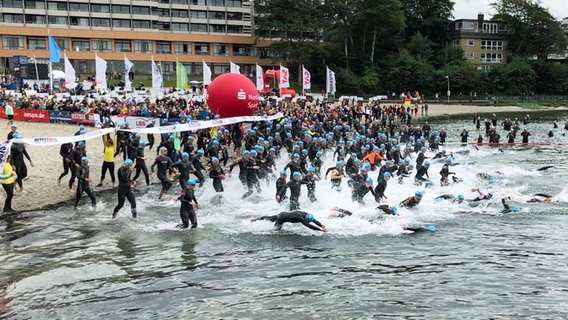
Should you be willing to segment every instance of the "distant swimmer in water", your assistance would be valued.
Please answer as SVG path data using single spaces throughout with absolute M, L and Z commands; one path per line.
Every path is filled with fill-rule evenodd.
M 486 180 L 491 181 L 489 180 L 494 180 L 498 179 L 498 177 L 503 175 L 503 173 L 499 171 L 495 171 L 493 174 L 485 173 L 484 172 L 478 173 L 476 174 L 476 178 L 480 179 L 481 180 Z
M 450 201 L 453 203 L 461 204 L 465 199 L 466 198 L 462 195 L 460 193 L 457 197 L 453 195 L 449 194 L 444 194 L 435 198 L 436 203 L 437 202 L 440 202 L 446 200 Z
M 520 211 L 520 209 L 519 207 L 515 207 L 511 208 L 507 202 L 507 200 L 510 200 L 510 197 L 505 197 L 501 199 L 504 209 L 499 213 L 508 213 L 515 212 L 515 213 Z
M 292 211 L 288 212 L 280 212 L 279 214 L 270 216 L 265 216 L 251 219 L 250 221 L 253 222 L 260 220 L 268 220 L 275 223 L 275 229 L 280 230 L 283 224 L 287 222 L 292 223 L 301 223 L 305 226 L 313 230 L 317 231 L 328 232 L 328 228 L 323 225 L 314 218 L 313 214 L 302 211 Z
M 354 213 L 348 210 L 337 207 L 334 207 L 330 209 L 331 212 L 330 217 L 334 217 L 343 218 L 346 216 L 350 216 Z M 381 210 L 383 213 L 391 215 L 396 215 L 397 213 L 397 207 L 394 206 L 390 207 L 388 205 L 384 204 L 377 207 L 377 210 Z
M 402 201 L 399 205 L 402 207 L 413 207 L 419 204 L 422 198 L 425 193 L 424 191 L 416 191 L 414 196 L 409 197 Z
M 479 195 L 475 198 L 470 201 L 475 201 L 490 200 L 493 196 L 493 192 L 491 191 L 487 193 L 482 192 L 479 188 L 472 188 L 471 191 L 473 192 L 477 192 L 478 194 Z
M 408 231 L 412 231 L 416 233 L 419 232 L 423 232 L 428 231 L 433 232 L 437 231 L 437 228 L 436 227 L 432 225 L 426 226 L 415 225 L 412 225 L 408 226 L 403 226 L 403 230 Z
M 557 168 L 554 166 L 543 166 L 545 167 L 538 168 L 537 171 L 543 171 L 553 168 Z
M 535 194 L 532 194 L 531 196 L 532 198 L 526 202 L 550 202 L 553 200 L 553 196 L 546 194 L 539 193 Z

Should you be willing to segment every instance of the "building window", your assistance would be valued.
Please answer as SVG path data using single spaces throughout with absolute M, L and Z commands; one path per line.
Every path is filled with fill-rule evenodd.
M 157 8 L 153 8 L 152 10 L 152 14 L 155 16 L 162 17 L 169 17 L 170 15 L 170 10 L 168 9 Z
M 175 31 L 185 31 L 185 32 L 189 31 L 189 24 L 185 23 L 172 23 L 172 30 Z
M 209 5 L 212 6 L 225 6 L 224 0 L 209 0 Z
M 27 46 L 28 50 L 44 50 L 47 48 L 46 45 L 46 40 L 45 38 L 33 37 L 27 37 Z
M 46 24 L 46 20 L 47 22 L 45 15 L 26 15 L 26 23 L 29 24 Z
M 149 21 L 141 20 L 133 20 L 132 25 L 133 28 L 142 29 L 150 29 L 150 23 Z
M 175 42 L 174 45 L 175 50 L 175 54 L 192 54 L 192 43 L 190 42 Z
M 129 40 L 115 40 L 115 52 L 132 52 L 131 43 L 131 41 Z
M 156 44 L 156 53 L 171 54 L 171 43 L 169 42 L 157 41 Z
M 195 54 L 198 55 L 210 55 L 209 46 L 209 44 L 205 43 L 196 43 L 195 46 Z
M 474 53 L 468 52 L 466 54 L 466 58 L 470 60 L 474 59 Z
M 19 0 L 6 0 L 2 2 L 2 7 L 9 8 L 23 8 L 23 1 Z
M 150 13 L 150 11 L 149 7 L 133 6 L 132 9 L 132 14 L 147 15 L 151 14 Z
M 48 18 L 49 24 L 60 25 L 68 25 L 68 20 L 66 16 L 49 16 Z
M 234 12 L 227 12 L 227 20 L 237 21 L 241 21 L 243 17 L 243 15 L 242 13 Z
M 93 39 L 92 41 L 93 51 L 102 52 L 112 52 L 112 41 L 109 39 Z
M 205 24 L 196 24 L 192 23 L 191 26 L 191 31 L 194 32 L 207 32 L 207 25 Z
M 91 22 L 93 27 L 109 27 L 110 25 L 110 19 L 106 18 L 92 18 Z
M 45 5 L 44 1 L 40 1 L 26 0 L 24 3 L 24 7 L 27 9 L 36 9 L 45 10 Z M 52 10 L 58 10 L 67 11 L 67 3 L 65 2 L 49 2 L 48 5 L 53 4 L 58 4 L 54 7 L 49 9 Z
M 452 46 L 460 46 L 460 40 L 458 39 L 454 39 L 456 40 L 453 40 L 452 44 L 454 45 Z
M 242 0 L 226 0 L 226 6 L 229 7 L 238 7 L 238 8 L 242 7 Z
M 190 13 L 190 17 L 193 19 L 206 19 L 207 17 L 207 12 L 205 11 L 193 11 L 193 9 Z
M 171 0 L 172 5 L 173 4 L 177 4 L 186 5 L 189 3 L 188 0 Z
M 130 28 L 131 26 L 131 22 L 130 20 L 122 19 L 113 19 L 112 23 L 114 28 Z
M 481 49 L 484 50 L 503 50 L 503 41 L 493 40 L 481 40 Z
M 84 12 L 89 12 L 89 5 L 86 3 L 69 3 L 69 11 Z
M 242 26 L 228 25 L 227 28 L 227 33 L 240 34 L 244 33 L 243 32 Z
M 166 22 L 154 22 L 152 28 L 155 29 L 169 31 L 170 29 L 170 23 Z
M 134 49 L 135 53 L 152 53 L 153 51 L 152 45 L 152 41 L 134 40 Z
M 73 26 L 81 26 L 86 27 L 90 26 L 90 23 L 89 18 L 83 17 L 70 17 L 70 24 Z
M 492 53 L 481 53 L 480 56 L 480 60 L 481 62 L 490 63 L 501 63 L 503 62 L 502 58 L 502 54 Z
M 209 32 L 216 33 L 225 33 L 225 25 L 221 25 L 211 24 L 209 26 Z
M 24 40 L 23 36 L 8 36 L 4 35 L 3 37 L 2 35 L 2 43 L 3 49 L 14 49 L 23 50 L 24 48 Z
M 72 49 L 76 51 L 90 51 L 90 41 L 86 39 L 72 39 Z
M 207 1 L 205 0 L 191 0 L 191 4 L 194 5 L 199 5 L 203 6 L 207 5 Z
M 47 10 L 54 10 L 63 11 L 67 11 L 67 2 L 48 2 L 47 5 Z M 42 0 L 41 6 L 39 3 L 38 6 L 40 6 L 34 9 L 44 9 L 43 2 Z M 28 2 L 29 1 L 26 1 L 26 6 Z M 36 2 L 41 2 L 39 1 L 35 1 Z M 32 8 L 27 8 L 27 7 L 25 8 L 30 9 Z M 33 1 L 31 1 L 31 2 L 35 2 Z
M 91 12 L 102 13 L 110 13 L 110 7 L 109 5 L 99 4 L 91 4 Z
M 23 15 L 21 14 L 3 14 L 3 22 L 8 23 L 23 23 Z
M 213 67 L 213 71 L 212 69 L 213 74 L 219 75 L 220 74 L 227 73 L 229 70 L 229 65 L 223 64 L 215 64 Z
M 483 33 L 491 33 L 493 34 L 498 33 L 498 24 L 496 23 L 483 23 L 482 27 L 483 29 Z
M 112 13 L 121 14 L 130 14 L 130 6 L 124 5 L 112 5 Z
M 61 50 L 69 50 L 69 39 L 67 38 L 54 38 L 54 39 L 58 46 Z
M 472 39 L 467 39 L 466 41 L 466 45 L 469 46 L 474 46 L 474 40 Z
M 215 11 L 209 11 L 209 19 L 225 20 L 225 12 Z
M 213 55 L 218 56 L 228 56 L 229 54 L 228 46 L 227 44 L 215 43 L 213 45 Z
M 189 14 L 187 10 L 178 10 L 172 9 L 171 12 L 171 17 L 174 18 L 188 18 L 189 16 Z

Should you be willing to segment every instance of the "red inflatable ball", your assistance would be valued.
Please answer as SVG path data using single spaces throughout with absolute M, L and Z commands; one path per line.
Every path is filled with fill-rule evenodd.
M 259 95 L 255 85 L 251 80 L 241 74 L 231 73 L 227 73 L 219 76 L 214 79 L 207 88 L 207 103 L 212 113 L 217 114 L 222 118 L 242 116 L 252 116 L 258 105 Z

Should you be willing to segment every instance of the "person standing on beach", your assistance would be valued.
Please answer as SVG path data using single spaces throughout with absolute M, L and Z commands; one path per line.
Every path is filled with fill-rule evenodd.
M 5 113 L 8 119 L 8 122 L 6 126 L 6 129 L 10 128 L 13 124 L 14 112 L 13 106 L 12 106 L 10 101 L 8 101 L 5 105 Z M 9 137 L 8 139 L 10 139 Z
M 77 170 L 77 175 L 78 183 L 76 193 L 75 205 L 75 209 L 77 209 L 80 200 L 84 191 L 87 194 L 91 200 L 92 207 L 96 207 L 96 198 L 90 186 L 92 180 L 89 176 L 89 170 L 88 161 L 89 163 L 88 157 L 84 156 L 81 159 L 81 164 Z
M 101 187 L 105 178 L 107 170 L 111 178 L 112 186 L 115 189 L 115 175 L 114 170 L 115 166 L 114 161 L 114 155 L 116 151 L 117 143 L 117 139 L 112 139 L 109 134 L 103 135 L 104 154 L 103 159 L 103 164 L 101 170 L 101 177 L 97 187 Z
M 58 181 L 57 180 L 59 186 L 61 183 L 61 179 L 66 176 L 69 172 L 70 171 L 71 157 L 73 150 L 73 144 L 71 143 L 65 143 L 61 145 L 59 154 L 61 155 L 63 164 L 63 173 L 59 176 Z
M 131 175 L 134 168 L 134 162 L 130 159 L 126 159 L 123 166 L 118 169 L 117 173 L 119 182 L 117 190 L 118 198 L 118 202 L 117 206 L 113 209 L 112 219 L 116 218 L 118 212 L 124 205 L 126 198 L 130 202 L 132 217 L 135 218 L 137 217 L 136 205 L 136 201 L 133 193 L 132 188 L 136 183 L 131 179 Z
M 23 180 L 27 178 L 28 174 L 27 171 L 27 167 L 25 163 L 24 157 L 29 161 L 31 166 L 34 166 L 32 161 L 30 157 L 25 148 L 25 145 L 21 143 L 13 143 L 11 147 L 11 152 L 12 162 L 16 172 L 17 177 L 16 182 L 19 187 L 21 192 L 25 191 L 24 190 L 23 185 Z M 13 137 L 16 139 L 20 139 L 22 138 L 19 133 L 15 133 Z
M 6 193 L 6 197 L 3 210 L 5 212 L 16 212 L 12 207 L 12 201 L 14 194 L 14 179 L 15 173 L 13 167 L 11 163 L 11 158 L 9 154 L 6 161 L 1 175 L 0 176 L 0 182 Z

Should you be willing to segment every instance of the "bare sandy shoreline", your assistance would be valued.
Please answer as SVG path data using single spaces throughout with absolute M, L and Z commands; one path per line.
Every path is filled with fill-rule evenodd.
M 24 181 L 24 193 L 16 189 L 12 207 L 18 211 L 25 211 L 47 209 L 51 209 L 55 206 L 64 203 L 71 203 L 74 198 L 75 186 L 72 194 L 68 190 L 68 182 L 70 174 L 63 178 L 61 185 L 57 185 L 57 179 L 62 171 L 62 160 L 59 154 L 59 146 L 36 147 L 27 145 L 27 150 L 31 157 L 34 165 L 32 168 L 26 159 L 28 167 L 28 179 Z M 494 107 L 463 105 L 452 105 L 434 104 L 429 106 L 428 115 L 432 117 L 461 114 L 487 114 L 502 112 L 530 112 L 547 110 L 568 111 L 568 107 L 554 108 L 526 109 L 512 106 Z M 25 138 L 37 137 L 54 137 L 74 135 L 79 125 L 72 124 L 15 122 L 18 126 L 18 132 Z M 109 175 L 101 188 L 95 186 L 100 178 L 103 153 L 103 146 L 102 139 L 87 140 L 87 154 L 90 160 L 92 184 L 96 193 L 105 192 L 111 192 L 111 184 Z M 150 158 L 146 163 L 151 164 L 155 156 L 154 149 L 145 153 Z M 116 169 L 122 164 L 122 158 L 116 157 Z M 2 190 L 0 198 L 2 205 L 6 195 Z M 417 121 L 424 121 L 425 117 L 419 117 Z M 5 126 L 7 120 L 2 120 L 1 125 Z M 96 130 L 88 127 L 87 131 Z M 10 130 L 5 129 L 4 135 Z

